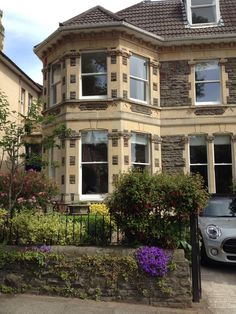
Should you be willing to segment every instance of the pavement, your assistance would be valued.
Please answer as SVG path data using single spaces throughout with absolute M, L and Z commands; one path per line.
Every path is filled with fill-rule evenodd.
M 185 309 L 159 308 L 150 306 L 110 302 L 93 301 L 89 300 L 83 300 L 72 298 L 54 297 L 46 296 L 26 295 L 24 294 L 12 296 L 2 294 L 0 297 L 0 314 L 175 314 L 203 314 L 208 313 L 201 306 L 197 308 Z
M 0 294 L 0 314 L 175 314 L 236 314 L 236 266 L 231 267 L 227 266 L 202 267 L 202 299 L 200 303 L 193 303 L 192 308 L 185 309 L 161 308 L 143 305 L 131 304 L 112 302 L 107 302 L 84 300 L 74 298 L 52 297 L 48 296 L 23 294 L 19 295 L 10 295 Z
M 202 277 L 202 293 L 203 297 L 206 301 L 206 305 L 208 310 L 215 314 L 236 314 L 236 265 L 213 265 L 206 267 L 202 267 L 201 273 Z

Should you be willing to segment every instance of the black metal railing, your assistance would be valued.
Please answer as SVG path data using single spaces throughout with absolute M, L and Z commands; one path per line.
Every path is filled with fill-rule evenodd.
M 31 238 L 30 231 L 28 232 L 24 228 L 18 227 L 14 224 L 6 221 L 0 228 L 0 243 L 4 243 L 12 245 L 39 245 L 43 244 L 52 245 L 56 245 L 60 244 L 65 245 L 92 245 L 101 246 L 116 245 L 120 244 L 122 238 L 119 229 L 112 219 L 111 215 L 105 215 L 85 213 L 81 214 L 79 213 L 73 214 L 69 213 L 59 215 L 55 213 L 56 224 L 51 228 L 53 229 L 43 227 L 39 234 L 35 231 L 34 239 Z M 42 233 L 45 228 L 45 235 Z

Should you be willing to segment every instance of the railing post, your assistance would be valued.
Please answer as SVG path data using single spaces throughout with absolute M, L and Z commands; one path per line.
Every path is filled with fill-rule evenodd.
M 192 212 L 190 215 L 190 229 L 191 237 L 192 255 L 191 253 L 192 261 L 192 288 L 193 302 L 200 302 L 201 294 L 201 282 L 200 261 L 199 246 L 198 225 L 198 217 L 197 213 Z

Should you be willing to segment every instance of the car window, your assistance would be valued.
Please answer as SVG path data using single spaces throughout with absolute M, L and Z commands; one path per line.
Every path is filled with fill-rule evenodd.
M 215 217 L 229 217 L 236 216 L 236 198 L 214 198 L 210 199 L 207 205 L 204 209 L 202 213 L 202 216 Z

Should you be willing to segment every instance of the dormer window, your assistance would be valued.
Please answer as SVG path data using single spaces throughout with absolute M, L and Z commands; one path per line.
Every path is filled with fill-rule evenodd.
M 189 23 L 194 26 L 198 26 L 213 25 L 217 24 L 219 21 L 219 0 L 187 0 L 187 8 L 189 20 Z

